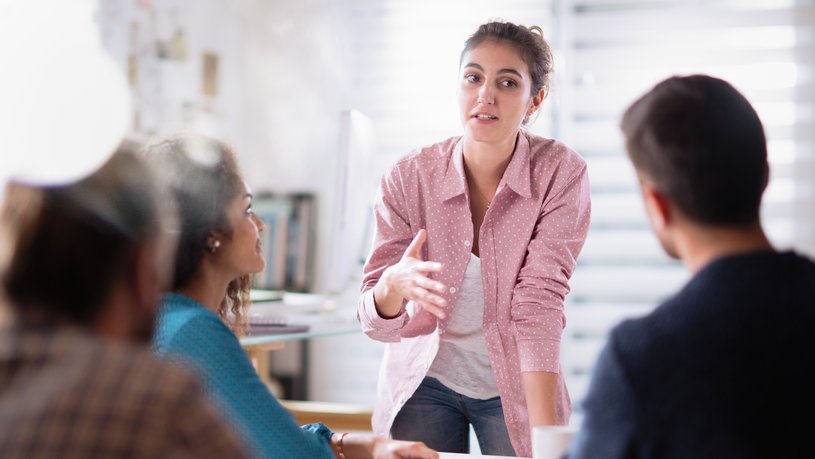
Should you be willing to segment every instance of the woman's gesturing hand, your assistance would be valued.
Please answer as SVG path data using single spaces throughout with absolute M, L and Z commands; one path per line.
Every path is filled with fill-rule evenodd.
M 389 267 L 385 270 L 374 288 L 374 297 L 378 311 L 382 317 L 394 317 L 399 313 L 403 300 L 413 301 L 421 305 L 424 309 L 440 318 L 444 318 L 446 314 L 444 310 L 448 302 L 438 294 L 445 291 L 446 285 L 427 276 L 431 273 L 443 271 L 441 263 L 423 260 L 421 254 L 422 248 L 427 238 L 426 229 L 421 229 L 408 246 L 399 262 Z

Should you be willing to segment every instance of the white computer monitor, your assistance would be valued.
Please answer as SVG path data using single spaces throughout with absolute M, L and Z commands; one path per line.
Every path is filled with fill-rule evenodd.
M 374 132 L 372 120 L 358 110 L 346 110 L 341 113 L 336 179 L 333 199 L 326 200 L 332 204 L 330 226 L 330 244 L 325 289 L 327 293 L 339 293 L 345 291 L 355 279 L 359 279 L 363 263 L 371 242 L 372 206 L 379 177 L 373 172 Z

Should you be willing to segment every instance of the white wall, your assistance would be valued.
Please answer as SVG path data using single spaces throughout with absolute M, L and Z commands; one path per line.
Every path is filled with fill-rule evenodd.
M 246 178 L 255 191 L 310 192 L 317 194 L 319 222 L 328 222 L 332 217 L 330 205 L 335 185 L 335 174 L 341 112 L 350 107 L 348 51 L 344 22 L 338 19 L 341 15 L 340 0 L 307 0 L 295 2 L 252 0 L 203 0 L 192 2 L 181 0 L 162 0 L 147 10 L 134 0 L 110 0 L 103 3 L 99 18 L 105 42 L 125 72 L 129 55 L 138 55 L 138 82 L 133 91 L 139 122 L 132 135 L 143 140 L 181 130 L 191 130 L 222 139 L 236 148 Z M 220 59 L 219 92 L 215 97 L 201 95 L 201 53 L 216 52 Z M 186 58 L 182 60 L 156 58 L 155 41 L 169 41 L 178 28 L 184 31 Z M 330 252 L 330 234 L 319 230 L 314 284 L 320 289 L 324 277 L 325 255 Z
M 310 191 L 318 195 L 318 242 L 314 276 L 316 290 L 321 290 L 325 279 L 332 240 L 325 228 L 332 227 L 328 223 L 334 216 L 331 208 L 335 186 L 340 132 L 341 112 L 350 107 L 348 53 L 343 25 L 337 18 L 340 14 L 338 0 L 309 0 L 294 2 L 272 2 L 256 0 L 241 0 L 241 25 L 243 36 L 242 72 L 244 123 L 241 138 L 241 158 L 247 178 L 257 189 L 266 188 L 277 191 Z

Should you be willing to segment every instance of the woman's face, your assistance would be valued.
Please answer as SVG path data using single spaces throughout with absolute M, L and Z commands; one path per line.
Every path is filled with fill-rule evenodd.
M 218 237 L 221 245 L 214 254 L 216 262 L 234 278 L 249 274 L 253 274 L 262 271 L 265 265 L 259 233 L 264 230 L 265 225 L 254 213 L 252 209 L 252 195 L 246 183 L 242 182 L 242 190 L 230 203 L 227 209 L 227 218 L 232 231 L 231 237 L 222 236 Z
M 465 137 L 478 142 L 495 143 L 514 142 L 523 120 L 527 115 L 532 113 L 543 100 L 543 90 L 533 97 L 531 93 L 532 83 L 528 67 L 513 46 L 505 43 L 488 40 L 476 46 L 464 54 L 460 71 L 459 106 Z

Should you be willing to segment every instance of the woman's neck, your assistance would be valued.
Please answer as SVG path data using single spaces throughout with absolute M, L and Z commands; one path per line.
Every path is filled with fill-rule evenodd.
M 464 156 L 464 168 L 467 173 L 467 181 L 487 194 L 492 197 L 512 158 L 512 154 L 515 150 L 515 144 L 516 136 L 511 142 L 495 143 L 476 142 L 465 138 L 462 152 Z
M 465 137 L 463 145 L 463 153 L 465 166 L 472 175 L 478 179 L 485 180 L 497 184 L 502 177 L 513 155 L 517 138 L 517 136 L 505 142 L 495 143 L 489 143 L 473 141 Z
M 175 291 L 191 298 L 218 314 L 221 305 L 226 296 L 228 286 L 232 279 L 220 276 L 213 270 L 209 268 L 205 261 L 203 262 L 198 271 L 183 285 Z

